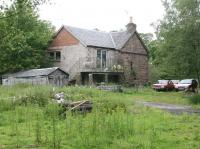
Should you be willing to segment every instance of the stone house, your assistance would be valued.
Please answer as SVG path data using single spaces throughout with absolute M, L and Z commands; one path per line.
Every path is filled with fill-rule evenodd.
M 147 49 L 139 35 L 136 29 L 136 24 L 132 23 L 132 18 L 126 26 L 126 30 L 117 32 L 104 32 L 96 30 L 90 30 L 84 29 L 68 26 L 63 26 L 58 30 L 50 44 L 47 50 L 49 58 L 54 61 L 54 65 L 61 68 L 67 72 L 68 72 L 70 76 L 70 80 L 74 80 L 78 84 L 84 84 L 84 85 L 103 82 L 116 82 L 120 83 L 124 82 L 132 85 L 137 84 L 145 84 L 148 80 L 148 53 Z
M 6 74 L 2 76 L 2 85 L 12 85 L 24 83 L 34 85 L 50 85 L 48 84 L 55 86 L 63 86 L 67 85 L 69 76 L 69 74 L 57 67 L 52 67 L 52 68 L 34 69 L 23 71 L 11 74 Z

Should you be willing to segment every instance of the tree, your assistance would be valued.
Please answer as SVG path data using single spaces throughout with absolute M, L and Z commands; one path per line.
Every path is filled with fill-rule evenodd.
M 140 33 L 140 36 L 144 42 L 148 49 L 149 61 L 149 78 L 150 82 L 154 82 L 158 80 L 160 78 L 160 74 L 158 68 L 156 64 L 156 58 L 157 60 L 156 56 L 158 55 L 156 55 L 158 48 L 158 40 L 154 38 L 153 34 L 149 33 Z
M 200 81 L 200 0 L 164 0 L 163 3 L 165 7 L 166 13 L 164 19 L 159 22 L 157 36 L 158 34 L 158 42 L 159 46 L 158 50 L 156 54 L 156 64 L 158 65 L 161 72 L 161 77 L 174 79 L 175 78 L 181 79 L 184 78 L 196 78 Z
M 0 74 L 18 71 L 26 69 L 45 67 L 49 65 L 48 61 L 45 57 L 45 50 L 47 47 L 48 43 L 51 39 L 53 32 L 53 27 L 48 22 L 40 20 L 37 11 L 37 6 L 46 1 L 42 0 L 14 0 L 11 6 L 5 9 L 0 12 L 0 27 L 0 56 L 1 54 L 0 61 Z
M 154 37 L 152 33 L 140 33 L 140 36 L 144 42 L 148 49 L 149 55 L 149 60 L 151 64 L 153 64 L 156 58 L 156 52 L 158 48 L 158 43 L 157 39 L 154 39 Z

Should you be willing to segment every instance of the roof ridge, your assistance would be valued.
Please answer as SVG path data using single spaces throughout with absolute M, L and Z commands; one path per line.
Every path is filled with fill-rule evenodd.
M 37 70 L 50 69 L 58 69 L 60 67 L 49 67 L 47 68 L 35 68 L 27 70 L 22 70 L 22 72 L 27 71 L 33 70 Z
M 77 27 L 72 26 L 68 25 L 63 25 L 68 28 L 69 27 L 79 29 L 90 31 L 98 32 L 105 33 L 110 33 L 105 31 L 100 30 L 98 31 L 94 29 L 89 29 Z
M 112 31 L 108 32 L 112 34 L 113 32 L 114 34 L 117 33 L 122 33 L 127 31 L 124 30 L 122 31 Z
M 115 49 L 116 49 L 116 44 L 110 32 L 109 34 L 111 38 L 111 40 L 113 44 Z
M 14 76 L 26 74 L 29 73 L 27 74 L 31 73 L 36 72 L 41 72 L 48 71 L 45 73 L 49 74 L 53 72 L 58 69 L 61 69 L 58 67 L 51 67 L 47 68 L 38 68 L 26 70 L 22 70 L 17 72 L 4 74 L 3 77 L 8 76 Z M 31 76 L 33 75 L 29 75 L 27 76 Z

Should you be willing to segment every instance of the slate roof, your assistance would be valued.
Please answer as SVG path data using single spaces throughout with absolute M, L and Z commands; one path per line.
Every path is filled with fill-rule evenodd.
M 126 31 L 121 31 L 123 32 L 112 32 L 110 33 L 115 43 L 116 47 L 116 49 L 121 49 L 126 43 L 135 32 L 131 33 Z
M 56 70 L 59 69 L 64 72 L 64 71 L 57 67 L 54 67 L 50 68 L 36 69 L 26 70 L 28 71 L 23 71 L 11 74 L 7 74 L 3 76 L 3 78 L 8 77 L 12 77 L 19 78 L 28 77 L 43 76 L 47 76 Z M 67 74 L 66 71 L 65 73 Z
M 105 32 L 93 30 L 83 29 L 75 27 L 68 26 L 64 26 L 64 28 L 77 38 L 78 40 L 86 46 L 90 46 L 101 47 L 115 49 L 121 49 L 128 40 L 134 33 L 135 32 L 131 33 L 126 31 L 118 32 Z

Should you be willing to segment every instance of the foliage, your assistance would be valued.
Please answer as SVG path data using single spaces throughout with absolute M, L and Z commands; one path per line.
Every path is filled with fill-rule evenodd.
M 158 82 L 156 81 L 160 79 L 160 73 L 158 68 L 153 64 L 149 64 L 149 77 L 150 83 L 153 83 Z
M 193 104 L 197 104 L 195 105 L 200 104 L 200 94 L 196 94 L 194 95 L 190 97 L 189 96 L 190 102 Z
M 158 26 L 157 24 L 158 49 L 156 53 L 156 58 L 155 65 L 158 66 L 161 73 L 161 77 L 164 78 L 176 79 L 176 78 L 180 79 L 185 78 L 194 78 L 200 80 L 200 21 L 200 1 L 194 0 L 175 0 L 167 1 L 169 0 L 164 0 L 163 3 L 166 13 L 163 20 L 159 21 Z
M 157 39 L 154 39 L 153 34 L 149 33 L 140 33 L 140 36 L 144 42 L 148 49 L 149 63 L 149 78 L 150 82 L 156 82 L 159 78 L 160 80 L 160 75 L 158 66 L 156 65 L 157 61 L 157 55 L 159 43 Z
M 158 42 L 155 38 L 154 40 L 153 34 L 149 33 L 140 33 L 140 36 L 144 42 L 148 49 L 149 59 L 150 64 L 154 64 L 154 62 L 156 59 L 156 54 L 158 47 Z
M 134 70 L 136 69 L 131 68 L 133 69 L 129 70 L 129 74 L 133 77 L 136 77 L 137 75 L 136 71 Z
M 49 102 L 50 101 L 52 96 L 51 93 L 45 93 L 41 90 L 35 89 L 35 90 L 28 93 L 24 96 L 18 97 L 16 102 L 21 105 L 34 104 L 41 106 L 46 106 Z
M 94 104 L 94 108 L 92 112 L 85 115 L 73 114 L 69 112 L 66 113 L 66 119 L 60 119 L 60 107 L 52 103 L 47 104 L 43 107 L 36 104 L 29 103 L 25 105 L 21 105 L 17 104 L 13 106 L 10 97 L 15 96 L 17 100 L 19 97 L 28 94 L 31 92 L 35 93 L 39 90 L 45 94 L 49 95 L 52 94 L 53 87 L 49 86 L 33 86 L 17 85 L 19 86 L 7 87 L 0 87 L 0 92 L 4 94 L 0 94 L 0 100 L 5 101 L 0 103 L 0 148 L 69 148 L 73 149 L 80 148 L 84 149 L 93 148 L 127 148 L 125 149 L 142 148 L 146 149 L 153 148 L 168 148 L 185 149 L 190 148 L 199 149 L 200 145 L 199 140 L 200 136 L 199 135 L 200 122 L 198 117 L 194 115 L 184 115 L 180 116 L 172 115 L 168 113 L 143 107 L 134 103 L 135 100 L 145 99 L 150 101 L 155 100 L 167 102 L 181 103 L 188 104 L 181 93 L 174 92 L 170 93 L 164 92 L 155 92 L 148 88 L 141 88 L 136 92 L 134 92 L 134 88 L 126 88 L 124 93 L 116 93 L 97 90 L 93 88 L 81 87 L 76 87 L 54 88 L 54 92 L 65 92 L 66 97 L 65 98 L 73 100 L 88 99 L 92 100 Z M 7 109 L 8 106 L 12 107 Z
M 38 0 L 13 0 L 11 6 L 3 10 L 0 10 L 0 56 L 1 54 L 0 61 L 1 65 L 0 66 L 0 74 L 8 72 L 13 72 L 25 69 L 44 67 L 49 65 L 48 61 L 45 57 L 45 50 L 47 46 L 48 42 L 51 38 L 53 32 L 53 28 L 48 22 L 40 20 L 37 11 L 37 6 L 46 1 Z

